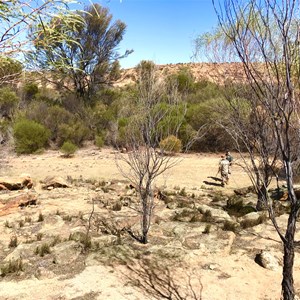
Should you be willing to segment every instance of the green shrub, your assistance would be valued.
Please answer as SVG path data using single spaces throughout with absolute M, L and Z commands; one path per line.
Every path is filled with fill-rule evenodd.
M 100 150 L 104 145 L 104 140 L 102 136 L 98 135 L 95 137 L 95 144 Z
M 12 236 L 14 237 L 11 237 L 9 244 L 10 249 L 11 248 L 14 248 L 18 246 L 18 240 L 16 236 Z
M 38 218 L 37 222 L 38 221 L 39 222 L 43 222 L 44 221 L 44 217 L 42 213 L 40 211 Z
M 168 137 L 161 141 L 159 145 L 162 150 L 174 153 L 176 153 L 180 152 L 182 148 L 182 144 L 180 140 L 176 137 L 173 135 L 168 136 Z
M 36 256 L 37 255 L 40 255 L 42 257 L 46 255 L 44 254 L 49 254 L 51 253 L 49 244 L 45 243 L 41 244 L 43 245 L 37 247 L 35 251 Z
M 27 119 L 23 119 L 16 122 L 13 128 L 13 132 L 15 141 L 15 149 L 18 154 L 28 154 L 33 153 L 38 150 L 44 147 L 46 144 L 50 135 L 49 130 L 42 125 L 34 121 L 32 121 Z
M 60 150 L 64 155 L 65 157 L 69 157 L 73 155 L 76 151 L 77 150 L 77 146 L 72 143 L 73 142 L 67 141 L 61 146 Z
M 231 221 L 226 220 L 223 225 L 223 230 L 225 231 L 229 231 L 236 232 L 238 228 L 238 224 Z
M 202 232 L 205 234 L 209 234 L 211 230 L 211 224 L 207 224 L 205 227 L 204 231 Z
M 88 138 L 89 130 L 81 121 L 77 120 L 75 121 L 74 121 L 69 124 L 61 124 L 58 128 L 58 143 L 60 146 L 66 141 L 70 141 L 75 144 L 75 145 L 80 146 L 84 140 Z
M 62 240 L 60 236 L 59 235 L 55 235 L 57 236 L 54 236 L 52 242 L 50 244 L 51 247 L 53 247 L 58 244 L 62 242 Z
M 11 90 L 8 88 L 1 88 L 0 91 L 0 115 L 4 117 L 8 117 L 8 118 L 12 117 L 14 111 L 17 106 L 19 99 L 15 92 Z
M 1 271 L 1 276 L 3 277 L 9 274 L 13 273 L 17 273 L 17 274 L 21 271 L 23 271 L 23 263 L 21 259 L 16 259 L 18 260 L 10 260 L 9 263 L 3 266 L 2 265 L 0 269 Z
M 212 222 L 213 218 L 212 216 L 212 212 L 209 210 L 207 210 L 203 213 L 201 221 L 204 222 Z
M 23 88 L 23 93 L 24 91 L 26 101 L 31 101 L 35 96 L 38 92 L 39 90 L 38 85 L 35 83 L 26 83 L 24 87 Z

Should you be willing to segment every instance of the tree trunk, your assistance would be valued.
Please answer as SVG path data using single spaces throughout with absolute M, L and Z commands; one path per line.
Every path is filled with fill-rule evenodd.
M 292 205 L 285 237 L 284 246 L 284 254 L 283 269 L 282 292 L 284 300 L 294 300 L 295 295 L 294 284 L 293 274 L 294 256 L 294 237 L 295 233 L 296 225 L 297 210 L 295 209 L 295 205 Z
M 257 198 L 257 202 L 256 207 L 257 211 L 261 211 L 267 207 L 266 198 L 267 200 L 267 190 L 265 185 L 263 185 L 259 188 Z
M 148 243 L 148 239 L 149 221 L 150 217 L 149 216 L 149 209 L 148 200 L 147 196 L 142 200 L 143 204 L 142 219 L 142 232 L 141 243 L 146 244 Z

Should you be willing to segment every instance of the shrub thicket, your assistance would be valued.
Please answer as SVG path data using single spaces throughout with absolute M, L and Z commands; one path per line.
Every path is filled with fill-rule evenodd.
M 28 154 L 33 153 L 38 150 L 46 146 L 50 134 L 49 130 L 42 125 L 34 121 L 26 119 L 21 119 L 14 124 L 13 131 L 16 152 L 19 154 Z
M 89 137 L 89 131 L 85 124 L 82 121 L 76 120 L 68 124 L 62 124 L 58 126 L 58 135 L 57 142 L 59 146 L 63 144 L 66 141 L 70 141 L 76 145 L 81 146 L 83 141 Z

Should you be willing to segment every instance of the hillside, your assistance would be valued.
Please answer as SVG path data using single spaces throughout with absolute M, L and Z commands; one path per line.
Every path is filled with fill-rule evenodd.
M 183 68 L 189 68 L 194 77 L 196 81 L 206 80 L 221 84 L 226 80 L 245 81 L 245 74 L 242 67 L 241 63 L 179 63 L 177 64 L 158 65 L 158 70 L 162 76 L 168 75 L 176 73 Z M 137 75 L 134 67 L 129 69 L 123 69 L 121 77 L 116 84 L 116 86 L 123 86 L 137 81 Z

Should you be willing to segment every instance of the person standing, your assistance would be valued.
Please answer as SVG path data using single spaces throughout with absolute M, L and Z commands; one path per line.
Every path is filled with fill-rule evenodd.
M 228 151 L 227 150 L 225 156 L 226 158 L 229 162 L 229 169 L 228 174 L 231 174 L 231 169 L 233 158 L 230 152 Z
M 228 161 L 224 155 L 222 155 L 221 158 L 221 160 L 219 164 L 219 171 L 221 175 L 222 182 L 222 186 L 225 186 L 225 184 L 228 184 L 229 180 L 229 166 L 230 162 Z

